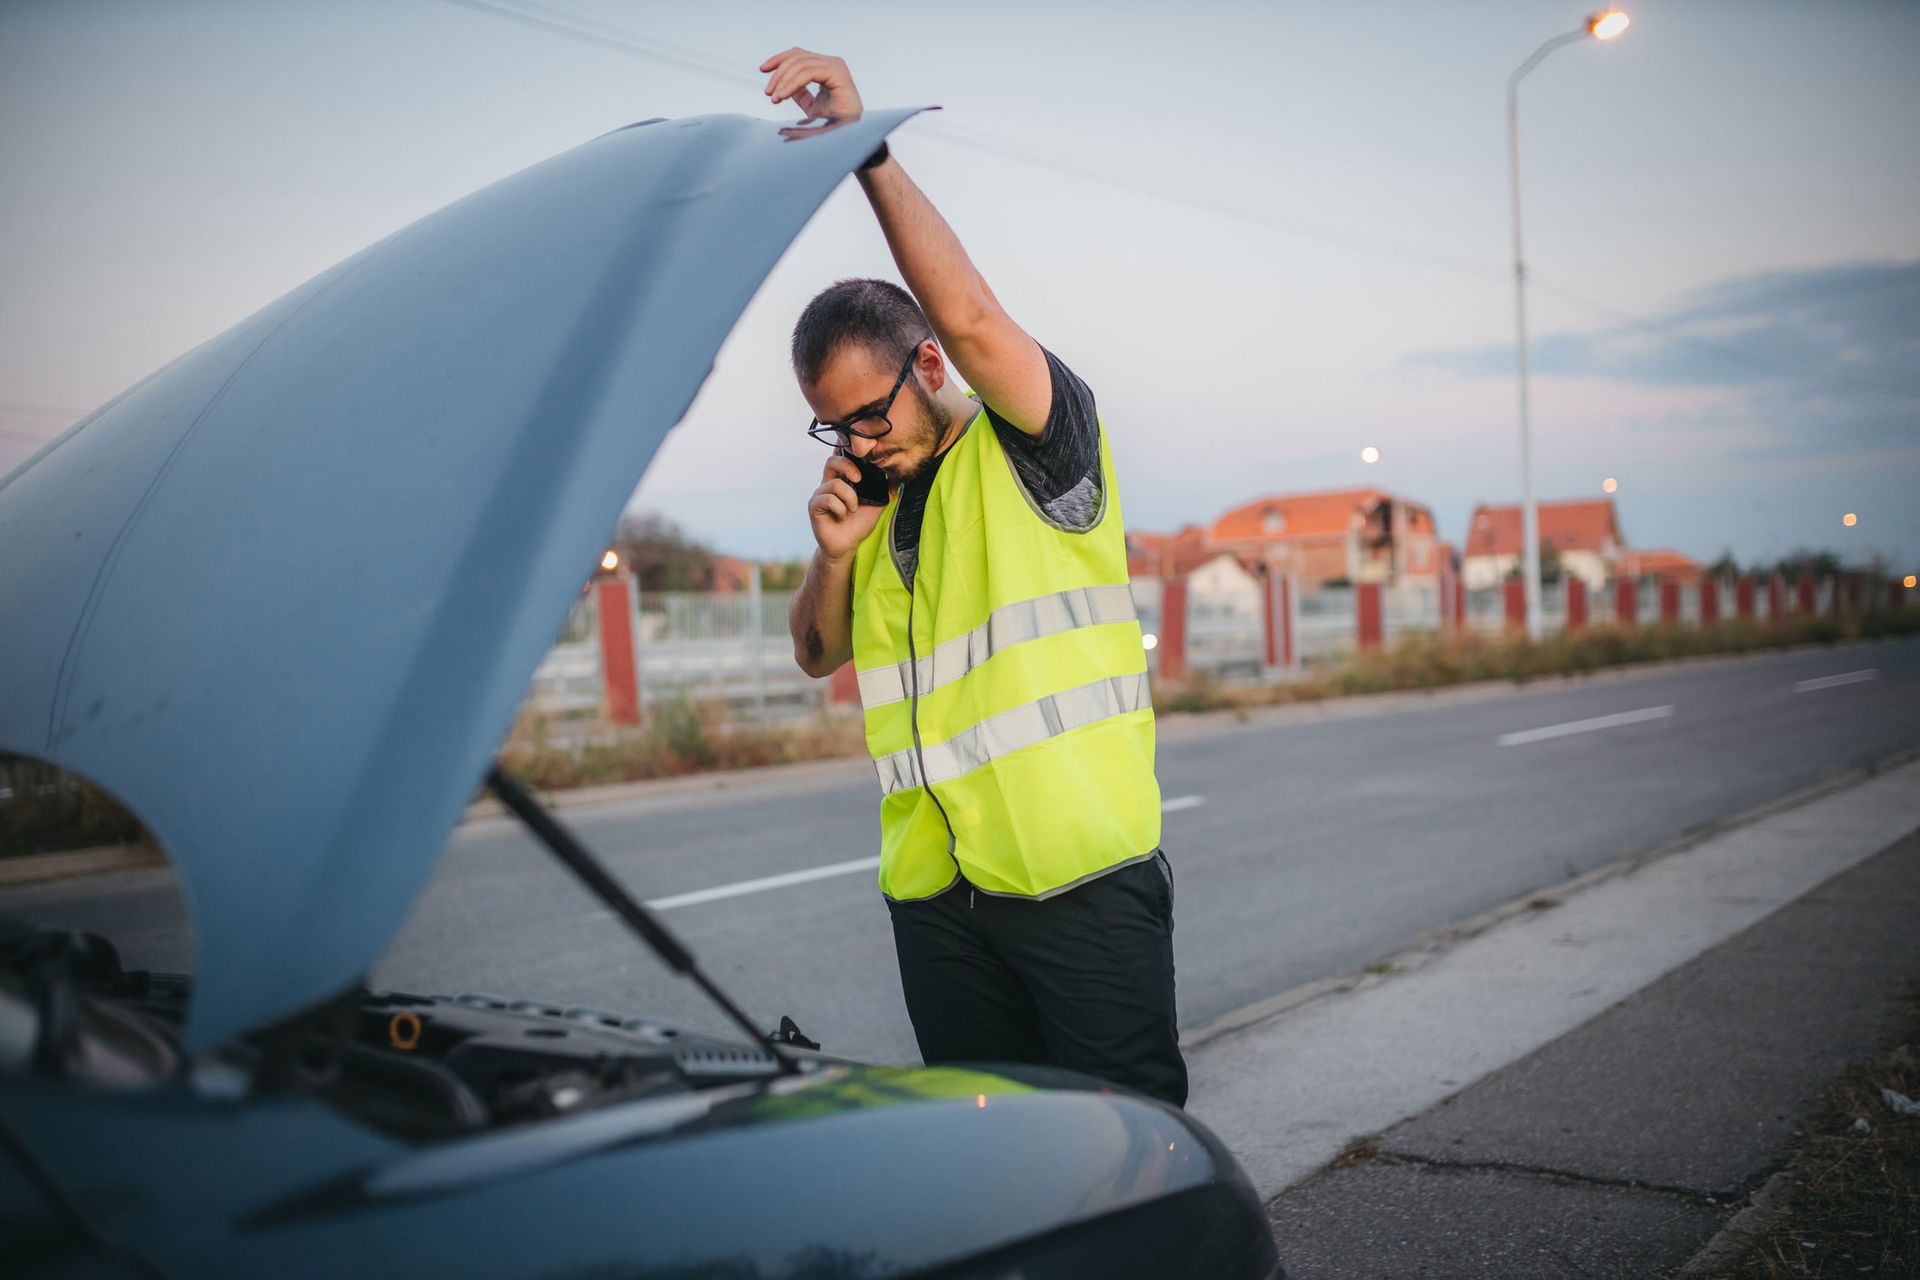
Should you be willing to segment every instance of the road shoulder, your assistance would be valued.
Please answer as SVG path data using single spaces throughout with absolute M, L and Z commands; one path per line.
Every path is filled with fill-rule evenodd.
M 1331 998 L 1313 1000 L 1209 1039 L 1189 1052 L 1194 1111 L 1238 1153 L 1263 1195 L 1272 1196 L 1319 1170 L 1355 1141 L 1387 1130 L 1541 1048 L 1920 827 L 1920 763 L 1909 763 L 1709 839 L 1537 909 L 1511 916 L 1414 970 L 1368 979 Z

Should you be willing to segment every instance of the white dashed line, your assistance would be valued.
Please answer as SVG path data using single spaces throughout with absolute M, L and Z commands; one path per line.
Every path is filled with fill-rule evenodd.
M 1669 717 L 1674 714 L 1675 707 L 1667 705 L 1613 714 L 1500 735 L 1497 739 L 1498 745 L 1511 746 Z
M 881 860 L 874 856 L 748 880 L 648 901 L 647 908 L 661 911 L 748 895 L 878 868 Z M 1163 813 L 1195 808 L 1204 803 L 1204 796 L 1190 795 L 1164 800 L 1162 806 Z
M 740 882 L 649 901 L 646 905 L 653 910 L 666 910 L 757 893 L 865 870 L 878 869 L 880 857 L 874 856 Z
M 1872 680 L 1877 677 L 1877 669 L 1866 669 L 1857 671 L 1839 674 L 1796 682 L 1793 686 L 1794 693 L 1803 693 Z

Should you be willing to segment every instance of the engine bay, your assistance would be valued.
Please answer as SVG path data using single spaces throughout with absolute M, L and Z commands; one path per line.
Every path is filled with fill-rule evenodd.
M 775 1076 L 782 1067 L 766 1047 L 681 1030 L 666 1022 L 594 1008 L 470 993 L 447 996 L 361 989 L 280 1025 L 243 1037 L 211 1056 L 235 1092 L 293 1091 L 315 1095 L 383 1131 L 418 1140 L 472 1133 L 575 1112 L 600 1105 Z M 130 1087 L 207 1074 L 208 1060 L 191 1061 L 176 1048 L 192 992 L 191 976 L 124 969 L 112 944 L 96 934 L 26 930 L 0 937 L 0 1074 L 76 1080 L 111 1087 Z

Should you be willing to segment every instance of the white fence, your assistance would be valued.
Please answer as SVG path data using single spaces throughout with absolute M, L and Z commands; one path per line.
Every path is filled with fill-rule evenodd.
M 761 724 L 815 715 L 829 704 L 831 682 L 808 678 L 793 661 L 787 618 L 792 592 L 642 593 L 629 611 L 640 709 L 674 698 L 725 707 L 735 722 Z M 1168 584 L 1154 577 L 1135 578 L 1132 590 L 1153 673 L 1176 663 L 1189 673 L 1241 679 L 1269 676 L 1268 612 L 1272 606 L 1275 625 L 1290 633 L 1294 670 L 1336 662 L 1360 647 L 1361 589 L 1342 585 L 1299 591 L 1282 610 L 1263 583 L 1249 574 L 1245 582 L 1226 574 L 1185 583 L 1184 625 L 1169 628 L 1164 612 Z M 534 676 L 527 705 L 538 712 L 598 712 L 606 700 L 595 592 L 587 592 L 576 606 L 560 638 Z M 1739 616 L 1739 588 L 1731 582 L 1665 588 L 1650 579 L 1635 586 L 1634 623 L 1701 625 L 1710 612 L 1702 592 L 1713 591 L 1720 621 Z M 1379 588 L 1379 643 L 1443 629 L 1452 610 L 1438 581 Z M 1806 613 L 1832 617 L 1843 593 L 1834 580 L 1820 580 L 1808 602 L 1796 586 L 1784 591 L 1758 580 L 1749 583 L 1752 619 L 1763 623 Z M 1468 631 L 1495 634 L 1512 630 L 1506 584 L 1464 594 L 1463 622 Z M 1544 628 L 1550 635 L 1569 625 L 1571 583 L 1547 583 L 1541 600 Z M 1585 626 L 1615 625 L 1617 592 L 1610 587 L 1585 593 Z M 1880 608 L 1885 600 L 1850 599 L 1851 608 Z M 1273 651 L 1287 650 L 1277 631 Z
M 807 677 L 796 665 L 786 618 L 792 592 L 751 592 L 726 594 L 683 592 L 641 593 L 630 618 L 640 707 L 678 699 L 724 707 L 734 721 L 766 723 L 812 716 L 825 705 L 828 682 Z M 590 591 L 575 604 L 561 637 L 533 676 L 527 706 L 533 711 L 551 714 L 599 710 L 604 698 L 597 597 Z

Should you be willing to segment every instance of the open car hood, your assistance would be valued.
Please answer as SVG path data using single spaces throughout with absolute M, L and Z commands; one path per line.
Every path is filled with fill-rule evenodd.
M 628 126 L 512 176 L 425 218 L 328 271 L 121 394 L 0 482 L 0 748 L 53 761 L 118 795 L 173 855 L 195 930 L 197 981 L 186 1046 L 198 1050 L 305 1007 L 360 980 L 408 915 L 636 482 L 705 379 L 716 351 L 776 259 L 836 184 L 912 111 L 893 110 L 802 133 L 742 116 L 713 116 Z

